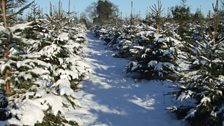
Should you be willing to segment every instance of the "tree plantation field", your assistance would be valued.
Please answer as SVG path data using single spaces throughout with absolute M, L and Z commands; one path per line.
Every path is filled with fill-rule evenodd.
M 205 12 L 200 9 L 193 11 L 187 0 L 181 0 L 168 9 L 162 0 L 154 0 L 154 4 L 150 4 L 144 17 L 135 11 L 135 0 L 126 2 L 130 7 L 130 15 L 123 16 L 119 5 L 114 4 L 115 0 L 98 0 L 94 2 L 89 1 L 86 11 L 78 14 L 73 8 L 73 1 L 53 0 L 46 1 L 49 7 L 45 10 L 38 1 L 20 0 L 0 0 L 0 77 L 0 126 L 223 126 L 224 122 L 224 44 L 223 23 L 224 3 L 220 0 L 213 0 L 210 11 Z

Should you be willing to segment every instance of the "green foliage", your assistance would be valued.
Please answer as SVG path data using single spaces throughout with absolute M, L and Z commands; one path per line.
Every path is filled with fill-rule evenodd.
M 59 67 L 60 63 L 58 58 L 54 56 L 50 57 L 50 58 L 45 55 L 43 55 L 38 59 L 48 63 L 50 63 L 54 65 L 58 65 Z
M 179 106 L 177 110 L 179 114 L 181 112 L 184 117 L 192 126 L 201 125 L 205 126 L 209 126 L 213 125 L 220 126 L 223 120 L 223 110 L 224 100 L 223 96 L 224 88 L 224 60 L 223 41 L 219 41 L 216 45 L 212 46 L 206 38 L 205 40 L 200 42 L 196 41 L 194 45 L 190 44 L 186 45 L 187 48 L 189 48 L 190 52 L 187 52 L 193 57 L 190 61 L 192 65 L 188 71 L 183 71 L 178 75 L 179 79 L 178 80 L 180 84 L 178 90 L 177 95 L 177 99 L 182 101 L 185 100 L 190 100 L 195 102 L 187 106 L 191 109 L 186 109 L 186 107 Z
M 0 110 L 7 107 L 8 103 L 7 99 L 4 95 L 2 90 L 0 90 Z M 0 118 L 1 118 L 1 117 L 0 116 Z
M 99 0 L 95 3 L 91 3 L 93 4 L 87 8 L 89 9 L 86 11 L 90 13 L 89 14 L 92 19 L 94 24 L 100 24 L 111 23 L 112 19 L 117 18 L 118 9 L 114 4 L 107 0 Z
M 70 96 L 65 95 L 65 97 L 70 104 L 71 104 L 74 109 L 75 107 L 75 103 L 72 101 Z
M 30 13 L 29 11 L 28 18 L 27 20 L 30 21 L 36 21 L 36 19 L 40 19 L 43 18 L 43 14 L 41 13 L 43 13 L 41 9 L 40 10 L 40 5 L 39 7 L 35 1 L 34 2 L 30 7 L 31 11 Z
M 137 71 L 143 73 L 143 75 L 147 75 L 148 76 L 147 79 L 169 79 L 167 78 L 171 79 L 172 77 L 171 75 L 173 74 L 175 70 L 177 53 L 175 48 L 174 47 L 174 42 L 165 37 L 161 36 L 158 38 L 156 38 L 152 41 L 147 43 L 150 43 L 143 49 L 142 54 L 137 57 L 135 62 L 137 62 L 137 66 L 135 65 L 131 67 L 131 72 L 133 72 Z M 133 68 L 136 67 L 138 68 Z
M 198 24 L 203 24 L 204 18 L 204 16 L 201 10 L 199 9 L 195 10 L 197 11 L 192 15 L 192 20 Z
M 46 93 L 56 97 L 60 97 L 60 91 L 62 88 L 59 84 L 63 83 L 65 78 L 68 83 L 68 88 L 76 90 L 79 82 L 84 79 L 85 71 L 83 71 L 83 64 L 76 63 L 76 58 L 81 58 L 82 57 L 77 55 L 80 53 L 81 47 L 85 40 L 83 32 L 85 31 L 85 27 L 81 25 L 77 25 L 73 18 L 67 17 L 59 20 L 53 16 L 51 20 L 42 19 L 22 24 L 12 28 L 13 32 L 1 30 L 0 33 L 0 43 L 1 51 L 5 46 L 9 46 L 10 54 L 9 65 L 10 63 L 10 76 L 6 79 L 10 80 L 10 86 L 13 87 L 13 92 L 7 97 L 10 97 L 10 104 L 9 106 L 5 105 L 6 102 L 2 99 L 0 93 L 0 110 L 7 106 L 7 110 L 17 110 L 23 113 L 23 112 L 18 104 L 23 104 L 27 100 L 36 100 L 36 98 L 41 98 Z M 53 115 L 50 109 L 53 106 L 49 106 L 49 110 L 46 111 L 43 123 L 35 124 L 41 126 L 59 126 L 66 125 L 77 126 L 77 123 L 73 121 L 67 121 L 60 113 L 57 115 Z M 16 19 L 16 15 L 21 13 L 33 3 L 25 5 L 25 0 L 18 0 L 17 6 L 11 5 L 7 6 L 8 12 L 16 12 L 14 13 L 7 13 L 10 19 Z M 63 100 L 61 104 L 64 104 L 64 100 L 70 103 L 68 107 L 75 106 L 74 102 L 72 102 L 74 98 L 68 96 L 69 99 L 63 98 L 66 96 L 61 96 Z M 7 112 L 13 117 L 19 117 L 18 113 L 13 113 Z M 4 111 L 0 111 L 0 121 L 4 115 Z M 12 4 L 14 0 L 7 0 L 8 4 Z M 42 96 L 37 95 L 39 91 L 44 92 Z M 63 40 L 66 34 L 70 35 L 65 37 L 70 40 Z M 32 9 L 36 9 L 35 4 Z M 20 118 L 14 118 L 16 119 L 20 121 Z M 30 93 L 30 95 L 26 95 L 26 93 Z M 9 25 L 14 25 L 14 22 Z M 17 27 L 21 25 L 23 27 Z M 75 59 L 74 63 L 72 59 Z M 57 81 L 61 79 L 61 82 Z M 5 82 L 1 80 L 1 83 Z M 3 88 L 3 84 L 0 84 Z
M 175 19 L 178 23 L 182 24 L 190 19 L 191 15 L 190 11 L 190 7 L 182 6 L 177 6 L 179 5 L 176 6 L 172 8 L 171 9 L 172 14 L 174 21 Z
M 6 9 L 7 13 L 6 11 L 7 15 L 7 16 L 9 20 L 7 21 L 11 23 L 9 24 L 14 24 L 16 23 L 17 15 L 22 15 L 22 14 L 24 11 L 25 10 L 29 8 L 33 3 L 34 2 L 31 2 L 27 4 L 26 5 L 27 1 L 28 0 L 7 0 Z M 2 15 L 2 12 L 0 8 L 0 12 Z M 2 18 L 0 18 L 0 21 L 2 21 Z
M 69 54 L 68 50 L 62 48 L 62 50 L 57 54 L 56 55 L 57 59 L 58 57 L 65 58 L 69 56 Z
M 33 30 L 33 28 L 27 28 L 25 29 L 21 32 L 21 34 L 22 36 L 27 39 L 38 39 L 36 34 Z
M 22 14 L 24 10 L 28 9 L 34 2 L 30 2 L 30 3 L 20 8 L 15 12 L 10 15 L 10 16 L 14 16 L 20 14 Z
M 176 6 L 171 8 L 171 11 L 173 19 L 178 23 L 179 23 L 179 25 L 178 32 L 181 37 L 183 37 L 185 32 L 187 28 L 187 24 L 188 24 L 191 18 L 190 7 L 183 5 L 178 5 Z
M 8 111 L 4 109 L 0 109 L 0 121 L 5 121 L 10 118 L 10 115 L 6 114 L 8 113 Z M 0 102 L 1 102 L 1 101 L 0 100 Z
M 78 124 L 76 122 L 70 121 L 65 120 L 60 114 L 56 115 L 56 116 L 50 113 L 45 113 L 45 116 L 42 123 L 38 123 L 34 125 L 37 126 L 65 126 L 65 124 L 68 124 L 72 126 L 78 126 Z

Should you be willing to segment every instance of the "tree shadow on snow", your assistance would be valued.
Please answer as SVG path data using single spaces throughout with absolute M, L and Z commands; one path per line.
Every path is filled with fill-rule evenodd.
M 112 53 L 111 51 L 105 50 L 105 46 L 102 41 L 95 39 L 89 32 L 86 37 L 90 38 L 89 48 L 95 53 L 91 53 L 88 58 L 91 62 L 94 71 L 91 76 L 90 79 L 83 82 L 83 90 L 88 94 L 92 94 L 93 96 L 91 100 L 97 103 L 92 105 L 89 111 L 91 113 L 97 117 L 97 120 L 92 125 L 102 124 L 110 126 L 165 126 L 170 125 L 174 126 L 176 125 L 180 126 L 180 122 L 176 121 L 169 121 L 171 120 L 176 120 L 165 110 L 167 106 L 172 105 L 172 100 L 169 96 L 163 95 L 168 91 L 172 91 L 168 87 L 169 82 L 155 81 L 139 81 L 137 82 L 131 78 L 127 78 L 123 72 L 126 64 L 129 62 L 124 59 L 120 59 L 111 57 Z

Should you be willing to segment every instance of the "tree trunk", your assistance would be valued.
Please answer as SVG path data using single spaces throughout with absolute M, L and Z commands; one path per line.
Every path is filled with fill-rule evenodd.
M 161 33 L 160 32 L 160 29 L 161 25 L 160 21 L 157 21 L 157 34 Z
M 6 93 L 10 93 L 11 91 L 11 83 L 8 79 L 10 75 L 10 73 L 11 73 L 9 68 L 6 68 L 6 69 L 3 74 L 3 78 L 5 81 L 5 89 Z M 4 25 L 4 26 L 7 30 L 9 25 L 7 22 L 7 18 L 6 11 L 7 0 L 2 0 L 1 6 L 2 10 L 2 13 Z M 9 49 L 8 45 L 5 45 L 4 52 L 4 56 L 3 54 L 5 62 L 7 62 L 9 59 Z M 10 34 L 10 38 L 7 38 L 11 40 L 11 36 Z
M 61 0 L 59 0 L 58 7 L 58 17 L 60 20 L 62 16 L 60 15 L 62 15 L 61 12 Z
M 4 60 L 7 61 L 9 60 L 9 49 L 7 45 L 6 46 L 4 49 L 4 54 L 3 57 L 4 55 Z
M 207 18 L 208 30 L 210 37 L 214 36 L 212 35 L 211 24 L 211 14 L 210 10 L 209 10 Z
M 4 26 L 7 30 L 8 26 L 6 12 L 6 6 L 7 0 L 2 0 L 1 6 L 2 10 L 2 14 L 4 23 Z M 9 47 L 8 49 L 7 44 L 4 49 L 4 57 L 5 61 L 8 61 L 9 55 Z
M 8 28 L 7 20 L 6 13 L 6 6 L 7 0 L 2 0 L 1 7 L 2 5 L 2 14 L 4 23 L 4 27 L 7 28 Z
M 8 76 L 9 78 L 11 71 L 10 73 L 10 69 L 7 68 L 4 73 L 3 78 L 5 81 L 5 85 L 4 90 L 5 88 L 6 93 L 10 93 L 11 91 L 11 83 L 8 79 Z
M 70 5 L 71 7 L 70 2 L 70 0 L 69 0 L 68 11 L 68 15 L 70 18 L 70 12 L 71 14 L 70 9 Z
M 215 7 L 213 3 L 213 7 L 214 14 L 213 18 L 214 22 L 214 26 L 213 39 L 213 45 L 217 44 L 216 43 L 217 36 L 218 30 L 218 22 L 219 24 L 218 15 L 218 0 L 216 0 L 216 2 Z

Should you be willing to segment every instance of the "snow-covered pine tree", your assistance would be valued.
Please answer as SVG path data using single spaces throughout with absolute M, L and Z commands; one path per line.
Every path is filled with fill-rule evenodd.
M 177 100 L 182 101 L 187 101 L 189 104 L 182 104 L 178 105 L 175 111 L 178 115 L 187 120 L 190 125 L 196 126 L 200 125 L 207 126 L 222 126 L 224 121 L 224 101 L 223 95 L 224 91 L 224 43 L 223 38 L 218 37 L 218 34 L 215 34 L 215 37 L 209 34 L 209 29 L 207 35 L 201 36 L 199 35 L 202 39 L 198 40 L 193 40 L 185 46 L 185 47 L 190 58 L 186 59 L 192 64 L 188 71 L 181 71 L 178 75 L 179 79 L 178 80 L 179 83 L 176 95 Z M 214 19 L 215 22 L 218 19 Z M 208 28 L 210 29 L 210 25 Z
M 122 57 L 124 58 L 131 57 L 130 52 L 130 50 L 129 52 L 131 46 L 134 42 L 135 36 L 136 38 L 136 33 L 139 31 L 138 26 L 134 26 L 128 25 L 130 26 L 122 26 L 122 28 L 113 34 L 116 36 L 114 36 L 114 40 L 109 42 L 107 45 L 111 48 L 115 50 L 116 50 L 116 53 L 112 56 L 117 57 Z
M 19 14 L 20 14 L 32 4 L 32 2 L 20 8 L 15 12 L 11 13 L 7 13 L 10 9 L 14 9 L 18 7 L 19 7 L 20 3 L 26 1 L 16 1 L 17 3 L 14 3 L 15 1 L 11 1 L 3 0 L 1 2 L 1 6 L 2 14 L 5 30 L 2 37 L 1 36 L 2 42 L 2 46 L 4 49 L 4 53 L 3 57 L 7 65 L 6 64 L 4 68 L 3 66 L 1 73 L 2 71 L 3 78 L 5 82 L 5 89 L 6 93 L 7 93 L 11 92 L 10 79 L 11 69 L 10 71 L 9 56 L 10 46 L 14 43 L 13 39 L 13 35 L 8 28 L 10 25 L 10 20 L 8 20 Z
M 7 95 L 12 94 L 11 84 L 13 79 L 12 76 L 13 72 L 14 72 L 12 68 L 13 64 L 13 59 L 16 58 L 11 56 L 10 52 L 12 52 L 12 47 L 21 44 L 17 44 L 21 42 L 20 39 L 14 37 L 12 32 L 11 32 L 9 28 L 13 23 L 12 19 L 15 19 L 16 15 L 21 14 L 23 10 L 24 10 L 29 7 L 32 3 L 22 7 L 21 6 L 21 2 L 22 3 L 26 2 L 22 0 L 21 1 L 3 0 L 1 0 L 1 12 L 2 18 L 1 18 L 3 21 L 5 29 L 0 31 L 0 46 L 3 51 L 4 49 L 4 52 L 1 52 L 1 64 L 0 62 L 1 71 L 0 75 L 2 76 L 2 79 L 0 79 L 1 90 L 0 101 L 0 109 L 1 111 L 0 120 L 4 121 L 10 117 L 6 108 L 8 104 L 8 102 L 5 97 L 4 95 L 9 94 Z M 13 11 L 13 10 L 17 8 L 17 9 L 17 11 Z M 21 8 L 19 8 L 17 7 L 21 7 Z
M 161 34 L 157 34 L 155 33 L 151 38 L 148 42 L 148 45 L 145 46 L 141 52 L 136 58 L 135 56 L 135 61 L 130 62 L 127 69 L 128 72 L 136 72 L 141 74 L 143 76 L 139 78 L 154 79 L 172 79 L 172 75 L 176 69 L 176 60 L 177 54 L 176 49 L 174 46 L 174 42 L 170 37 L 166 37 Z
M 179 25 L 177 31 L 178 29 L 178 33 L 183 39 L 185 36 L 186 31 L 189 27 L 189 22 L 191 18 L 191 16 L 190 7 L 186 5 L 187 0 L 181 0 L 181 5 L 176 5 L 175 7 L 171 8 L 171 11 L 173 18 Z
M 9 120 L 18 120 L 16 121 L 22 123 L 25 125 L 30 125 L 34 124 L 41 125 L 47 125 L 48 123 L 57 121 L 59 125 L 63 123 L 76 125 L 74 121 L 67 121 L 64 117 L 60 112 L 67 109 L 74 109 L 75 104 L 73 97 L 71 97 L 72 92 L 77 89 L 77 85 L 86 75 L 87 70 L 85 64 L 81 62 L 80 51 L 85 41 L 84 33 L 85 27 L 81 25 L 77 25 L 70 28 L 68 28 L 67 20 L 62 20 L 60 25 L 63 27 L 57 31 L 53 30 L 48 30 L 50 26 L 49 21 L 44 19 L 34 21 L 23 24 L 19 24 L 10 28 L 14 34 L 13 38 L 19 39 L 13 42 L 19 42 L 14 45 L 10 50 L 10 67 L 13 73 L 10 78 L 12 78 L 11 82 L 15 93 L 7 98 L 11 100 L 10 101 L 8 107 L 9 110 L 15 110 L 19 113 L 8 112 L 11 116 Z M 38 116 L 42 115 L 41 119 L 35 118 L 32 124 L 25 122 L 22 118 L 26 116 L 26 112 L 24 111 L 23 107 L 27 105 L 29 106 L 34 102 L 41 106 L 33 110 L 37 111 Z M 55 112 L 55 104 L 51 102 L 53 98 L 54 99 L 58 99 L 57 104 L 64 106 L 61 108 L 57 108 Z M 19 115 L 22 115 L 21 118 L 15 118 Z M 16 125 L 14 121 L 10 123 Z M 49 98 L 46 101 L 46 95 Z M 4 104 L 4 98 L 1 103 Z M 47 106 L 47 111 L 44 106 Z M 41 95 L 38 94 L 42 91 Z M 30 94 L 29 96 L 26 94 Z M 33 116 L 35 117 L 35 113 Z
M 177 99 L 181 101 L 186 100 L 193 101 L 193 104 L 185 105 L 178 106 L 177 113 L 183 113 L 185 119 L 189 121 L 190 124 L 195 125 L 202 125 L 206 126 L 217 125 L 222 125 L 224 111 L 223 109 L 224 101 L 223 103 L 224 81 L 224 56 L 223 58 L 224 52 L 223 48 L 224 46 L 224 41 L 218 41 L 214 46 L 206 40 L 200 42 L 196 42 L 198 46 L 197 47 L 191 46 L 187 46 L 192 50 L 191 54 L 192 60 L 188 61 L 193 63 L 192 67 L 188 71 L 184 71 L 179 74 L 179 83 L 177 95 Z

